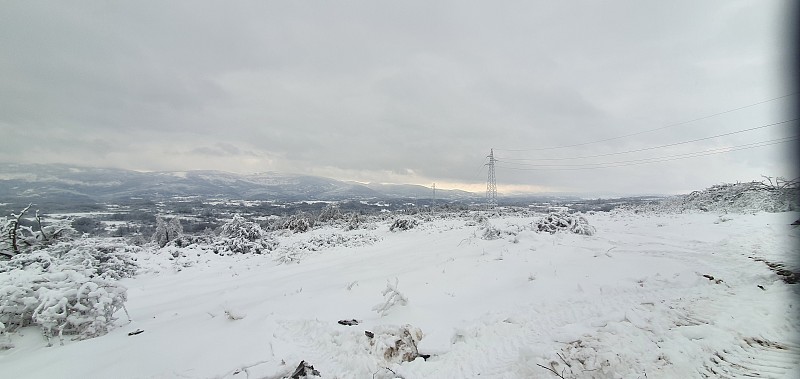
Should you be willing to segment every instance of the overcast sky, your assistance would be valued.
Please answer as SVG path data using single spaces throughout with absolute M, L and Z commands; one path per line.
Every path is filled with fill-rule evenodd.
M 244 173 L 271 171 L 308 174 L 365 182 L 411 183 L 485 191 L 487 154 L 494 147 L 499 191 L 558 191 L 592 193 L 682 193 L 722 182 L 749 181 L 764 175 L 796 177 L 787 155 L 791 143 L 642 165 L 643 160 L 712 152 L 795 135 L 797 122 L 662 148 L 650 148 L 723 134 L 793 119 L 789 106 L 798 103 L 797 95 L 657 131 L 595 143 L 583 144 L 681 123 L 792 93 L 790 62 L 791 1 L 719 1 L 315 1 L 201 2 L 5 1 L 0 12 L 0 162 L 59 163 L 152 171 L 210 169 Z M 561 149 L 533 150 L 575 144 Z M 617 167 L 585 166 L 598 163 Z

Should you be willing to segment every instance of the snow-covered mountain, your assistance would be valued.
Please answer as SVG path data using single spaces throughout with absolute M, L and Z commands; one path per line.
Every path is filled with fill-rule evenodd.
M 432 197 L 431 189 L 421 186 L 408 186 L 414 188 L 416 195 L 407 190 L 396 191 L 406 186 L 368 186 L 353 182 L 347 182 L 321 177 L 270 172 L 244 175 L 218 171 L 146 172 L 116 169 L 80 167 L 60 164 L 0 164 L 0 201 L 11 199 L 54 199 L 92 201 L 136 198 L 141 197 L 151 198 L 183 196 L 217 197 L 262 200 L 290 201 L 295 200 L 330 200 L 411 197 Z M 469 198 L 472 194 L 462 191 L 437 191 L 437 198 L 447 199 L 458 198 Z

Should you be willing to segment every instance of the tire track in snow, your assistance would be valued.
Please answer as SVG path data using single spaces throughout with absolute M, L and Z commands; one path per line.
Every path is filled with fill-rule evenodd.
M 754 338 L 744 338 L 739 345 L 720 351 L 715 352 L 704 366 L 701 374 L 705 377 L 741 378 L 745 377 L 768 378 L 785 378 L 800 362 L 800 346 L 786 343 L 780 343 Z

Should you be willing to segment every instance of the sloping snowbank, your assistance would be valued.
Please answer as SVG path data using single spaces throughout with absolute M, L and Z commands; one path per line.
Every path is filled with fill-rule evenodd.
M 550 369 L 567 378 L 662 378 L 740 377 L 753 372 L 765 377 L 797 377 L 800 354 L 797 285 L 787 284 L 756 256 L 794 268 L 799 230 L 788 225 L 799 217 L 797 213 L 727 215 L 723 222 L 718 214 L 639 214 L 616 212 L 586 216 L 597 232 L 593 235 L 535 233 L 536 217 L 506 217 L 487 220 L 500 238 L 482 239 L 487 225 L 460 218 L 430 220 L 403 232 L 389 232 L 390 221 L 369 232 L 325 229 L 280 237 L 280 246 L 308 246 L 292 265 L 277 261 L 274 255 L 218 255 L 184 249 L 178 254 L 141 254 L 138 261 L 143 274 L 125 280 L 131 323 L 122 317 L 108 334 L 90 340 L 67 342 L 65 346 L 46 347 L 39 331 L 30 327 L 10 337 L 16 348 L 0 352 L 3 376 L 18 378 L 280 378 L 288 375 L 304 360 L 325 378 L 483 378 L 556 377 Z M 404 324 L 421 330 L 416 349 L 430 358 L 408 362 L 386 359 L 367 334 L 399 329 Z M 372 309 L 386 301 L 387 279 L 408 300 L 378 312 Z M 359 320 L 359 325 L 343 326 L 337 320 Z

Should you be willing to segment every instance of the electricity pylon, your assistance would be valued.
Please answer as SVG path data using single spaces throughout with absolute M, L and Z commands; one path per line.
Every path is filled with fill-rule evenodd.
M 489 160 L 488 167 L 487 190 L 486 192 L 487 202 L 487 207 L 490 209 L 494 208 L 497 204 L 497 193 L 495 173 L 495 159 L 493 153 L 493 148 L 488 156 Z
M 434 213 L 436 204 L 436 185 L 437 184 L 433 183 L 433 198 L 431 210 L 431 213 Z

